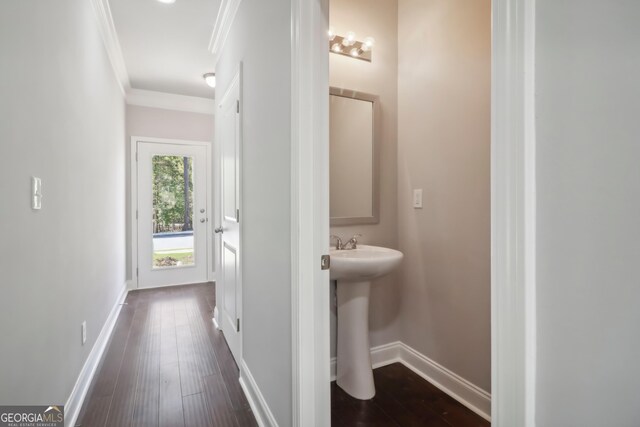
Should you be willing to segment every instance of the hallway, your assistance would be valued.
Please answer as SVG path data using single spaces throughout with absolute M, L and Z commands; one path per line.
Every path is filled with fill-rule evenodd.
M 209 426 L 232 427 L 257 426 L 255 419 L 238 381 L 239 371 L 221 333 L 215 329 L 212 320 L 215 303 L 215 284 L 204 283 L 193 285 L 162 288 L 130 292 L 122 309 L 107 349 L 92 383 L 76 425 L 86 427 L 111 426 L 172 426 Z

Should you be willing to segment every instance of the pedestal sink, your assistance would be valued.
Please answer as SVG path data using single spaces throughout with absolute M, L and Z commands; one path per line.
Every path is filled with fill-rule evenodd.
M 375 390 L 370 354 L 368 319 L 370 282 L 389 273 L 399 266 L 403 257 L 402 253 L 396 250 L 376 246 L 358 245 L 357 249 L 347 250 L 331 250 L 330 280 L 337 280 L 337 302 L 338 306 L 337 331 L 337 384 L 353 397 L 364 400 L 374 398 Z

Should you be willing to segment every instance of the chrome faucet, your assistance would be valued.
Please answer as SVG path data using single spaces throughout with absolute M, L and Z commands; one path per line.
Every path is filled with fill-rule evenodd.
M 354 234 L 352 238 L 342 245 L 343 250 L 352 249 L 357 249 L 357 238 L 363 236 L 360 234 Z M 350 248 L 346 247 L 350 245 L 351 246 Z
M 330 235 L 330 239 L 335 237 L 336 241 L 336 247 L 335 245 L 336 250 L 344 250 L 357 249 L 357 238 L 363 236 L 360 234 L 356 234 L 350 239 L 344 243 L 340 237 L 336 235 Z
M 344 248 L 344 244 L 343 246 L 342 240 L 339 236 L 335 235 L 330 235 L 330 239 L 333 238 L 335 238 L 337 242 L 336 243 L 336 250 L 343 250 Z

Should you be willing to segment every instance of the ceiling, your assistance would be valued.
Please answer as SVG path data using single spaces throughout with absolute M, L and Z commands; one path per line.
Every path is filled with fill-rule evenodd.
M 214 57 L 208 49 L 221 0 L 178 0 L 173 4 L 165 4 L 155 0 L 108 0 L 132 88 L 207 98 L 214 98 L 214 90 L 205 84 L 202 74 L 214 71 Z

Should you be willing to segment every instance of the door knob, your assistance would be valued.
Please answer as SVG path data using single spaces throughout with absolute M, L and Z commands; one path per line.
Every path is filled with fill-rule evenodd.
M 222 227 L 218 227 L 214 229 L 214 233 L 221 233 L 221 235 L 224 231 Z

